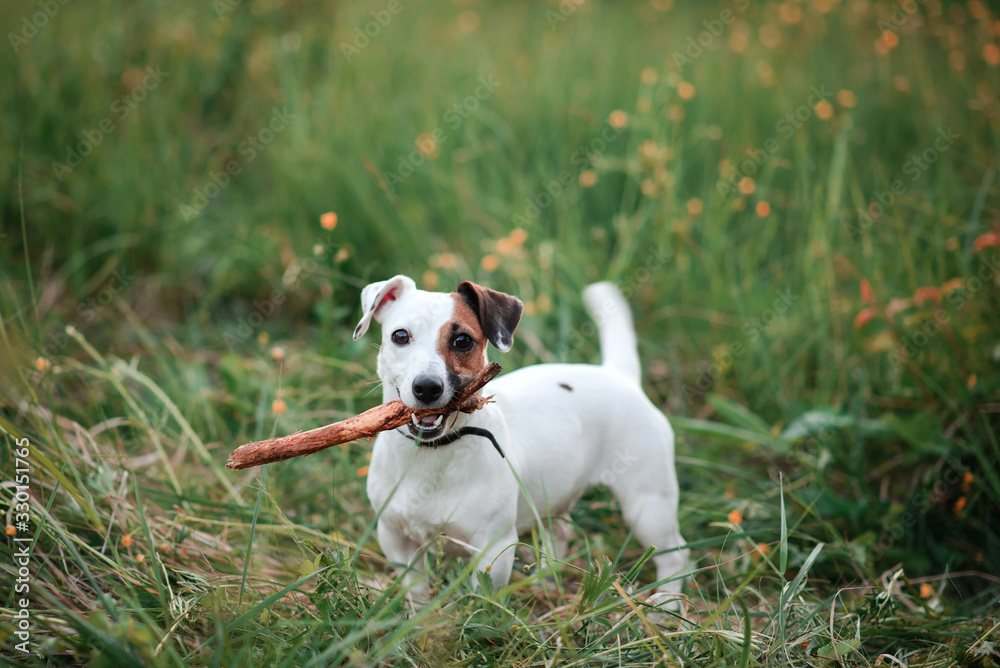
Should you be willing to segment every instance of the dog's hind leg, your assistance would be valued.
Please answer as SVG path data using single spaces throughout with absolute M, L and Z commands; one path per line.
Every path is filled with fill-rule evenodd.
M 677 498 L 654 492 L 620 498 L 624 518 L 627 524 L 632 527 L 639 541 L 645 546 L 652 545 L 657 548 L 657 553 L 652 557 L 657 568 L 657 580 L 668 580 L 658 586 L 658 591 L 670 598 L 679 596 L 684 577 L 689 573 L 689 551 L 685 548 L 686 544 L 680 533 L 676 517 Z M 671 609 L 677 605 L 670 605 Z
M 690 573 L 689 552 L 679 530 L 678 515 L 679 491 L 673 460 L 673 433 L 665 420 L 656 419 L 637 424 L 621 441 L 635 445 L 626 447 L 626 456 L 618 458 L 617 464 L 612 466 L 613 478 L 609 485 L 620 503 L 624 520 L 634 531 L 636 536 L 644 546 L 654 545 L 658 550 L 653 558 L 657 571 L 657 580 L 667 580 L 658 586 L 660 600 L 679 596 L 683 579 Z M 633 447 L 643 451 L 634 456 L 630 454 Z M 664 607 L 677 608 L 679 601 Z M 633 459 L 642 465 L 630 465 Z

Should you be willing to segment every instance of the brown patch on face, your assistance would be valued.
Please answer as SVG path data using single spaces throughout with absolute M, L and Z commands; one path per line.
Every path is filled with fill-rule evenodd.
M 487 340 L 477 315 L 467 303 L 455 292 L 451 294 L 455 304 L 452 318 L 439 329 L 439 340 L 437 348 L 450 374 L 454 374 L 463 380 L 467 380 L 477 375 L 487 364 L 486 346 Z M 452 340 L 460 334 L 466 334 L 472 337 L 474 344 L 468 351 L 456 350 L 452 345 Z

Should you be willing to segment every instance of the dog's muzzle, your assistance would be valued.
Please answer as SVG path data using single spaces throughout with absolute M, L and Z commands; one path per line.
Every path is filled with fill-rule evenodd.
M 451 444 L 465 436 L 478 436 L 488 439 L 501 457 L 505 459 L 505 454 L 493 434 L 488 430 L 476 427 L 466 426 L 445 433 L 449 415 L 438 414 L 417 418 L 414 414 L 407 426 L 410 433 L 406 436 L 416 442 L 418 446 L 424 447 L 435 448 Z
M 417 440 L 421 442 L 432 441 L 444 434 L 446 428 L 447 416 L 443 414 L 434 414 L 418 418 L 414 415 L 407 427 L 411 435 Z

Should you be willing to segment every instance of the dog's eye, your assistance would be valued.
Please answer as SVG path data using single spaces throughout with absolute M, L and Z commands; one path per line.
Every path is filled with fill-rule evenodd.
M 395 331 L 391 334 L 391 338 L 394 343 L 401 346 L 406 345 L 410 342 L 410 336 L 407 331 L 403 329 L 400 329 Z
M 463 333 L 464 334 L 459 334 L 452 339 L 451 345 L 454 350 L 461 352 L 467 352 L 472 348 L 475 342 L 471 336 Z

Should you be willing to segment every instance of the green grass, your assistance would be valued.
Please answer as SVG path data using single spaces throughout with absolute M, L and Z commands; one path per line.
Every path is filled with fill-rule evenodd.
M 18 438 L 31 442 L 31 574 L 32 656 L 15 651 L 14 537 L 0 546 L 0 658 L 33 665 L 534 666 L 997 665 L 1000 552 L 1000 271 L 989 235 L 999 230 L 998 119 L 997 15 L 980 3 L 925 3 L 898 28 L 898 45 L 880 54 L 880 23 L 893 8 L 865 3 L 681 3 L 662 13 L 649 3 L 588 0 L 563 16 L 555 3 L 409 1 L 349 62 L 341 47 L 390 3 L 315 5 L 258 1 L 233 4 L 67 3 L 30 38 L 4 45 L 0 157 L 0 479 L 14 479 Z M 508 369 L 544 361 L 594 362 L 599 354 L 578 295 L 594 279 L 619 281 L 635 310 L 647 392 L 677 429 L 682 530 L 699 562 L 685 620 L 658 617 L 643 602 L 655 583 L 648 552 L 625 528 L 610 493 L 593 489 L 574 508 L 575 533 L 568 562 L 540 572 L 531 534 L 509 587 L 491 596 L 474 589 L 468 563 L 428 550 L 437 586 L 431 604 L 412 610 L 379 551 L 364 485 L 367 443 L 240 473 L 223 469 L 228 451 L 239 443 L 329 423 L 377 404 L 373 339 L 352 342 L 361 286 L 399 272 L 446 291 L 467 278 L 519 295 L 529 306 L 512 353 L 494 357 Z M 679 54 L 728 9 L 735 18 L 693 62 L 677 64 Z M 19 33 L 41 5 L 16 0 L 0 8 L 4 33 Z M 71 172 L 55 164 L 87 137 L 102 138 Z M 498 81 L 464 117 L 454 110 L 485 81 Z M 748 177 L 741 192 L 721 187 L 734 169 Z M 338 225 L 324 230 L 319 216 L 333 211 Z M 6 511 L 16 490 L 4 485 L 0 497 Z M 399 161 L 422 162 L 404 176 Z

